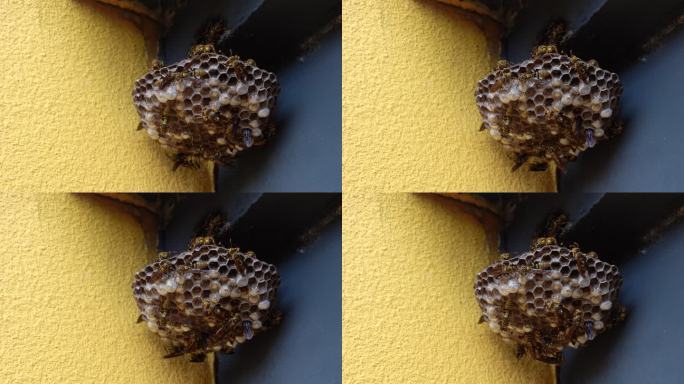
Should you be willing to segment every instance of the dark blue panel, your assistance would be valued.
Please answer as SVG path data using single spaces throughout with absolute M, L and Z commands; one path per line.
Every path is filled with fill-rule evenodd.
M 596 12 L 589 21 L 565 43 L 564 48 L 575 53 L 579 57 L 595 59 L 607 69 L 613 71 L 620 71 L 637 60 L 644 52 L 644 45 L 649 39 L 665 29 L 670 24 L 676 21 L 677 17 L 684 12 L 684 3 L 680 0 L 650 0 L 647 4 L 642 0 L 608 0 L 601 9 Z
M 305 56 L 301 60 L 282 69 L 278 74 L 281 86 L 276 115 L 277 130 L 275 136 L 265 146 L 244 154 L 230 167 L 221 167 L 217 183 L 217 191 L 234 189 L 249 192 L 341 192 L 341 28 L 337 28 L 320 43 L 316 49 Z
M 538 44 L 539 38 L 551 21 L 562 19 L 567 22 L 569 31 L 577 31 L 591 18 L 593 14 L 601 8 L 607 0 L 531 0 L 526 8 L 520 12 L 509 34 L 505 39 L 503 57 L 512 62 L 519 62 L 528 58 L 533 47 Z
M 647 249 L 642 254 L 618 265 L 625 279 L 620 298 L 629 311 L 626 321 L 620 326 L 608 331 L 581 350 L 564 353 L 565 362 L 561 367 L 560 382 L 564 384 L 631 384 L 654 383 L 684 383 L 684 373 L 681 350 L 684 345 L 684 334 L 681 323 L 684 313 L 682 302 L 684 295 L 681 274 L 684 269 L 684 226 L 680 225 L 675 229 L 666 233 L 662 240 Z
M 684 33 L 680 33 L 659 49 L 640 62 L 633 65 L 620 74 L 624 85 L 621 114 L 626 120 L 626 127 L 621 136 L 601 144 L 592 150 L 582 155 L 578 161 L 568 167 L 568 173 L 561 177 L 560 189 L 571 191 L 632 191 L 675 192 L 684 191 L 684 177 L 681 177 L 684 166 L 684 157 L 681 149 L 684 142 L 684 132 L 681 128 L 684 117 L 684 109 L 682 105 L 681 86 L 684 82 Z
M 288 383 L 296 384 L 341 383 L 341 221 L 337 220 L 325 230 L 315 242 L 301 251 L 291 255 L 278 265 L 282 280 L 278 298 L 278 306 L 284 313 L 283 322 L 276 328 L 254 338 L 251 342 L 240 346 L 234 355 L 219 355 L 217 384 L 248 383 Z

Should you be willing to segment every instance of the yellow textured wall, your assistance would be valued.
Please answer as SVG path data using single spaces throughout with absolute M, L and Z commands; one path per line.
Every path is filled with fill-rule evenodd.
M 138 314 L 131 290 L 132 274 L 154 256 L 154 250 L 145 248 L 143 231 L 133 217 L 120 211 L 115 204 L 86 196 L 63 194 L 32 194 L 18 195 L 0 194 L 0 243 L 4 245 L 0 258 L 0 318 L 2 322 L 0 329 L 0 382 L 12 383 L 212 383 L 211 368 L 208 364 L 192 364 L 185 358 L 161 359 L 165 351 L 157 337 L 136 321 Z
M 482 325 L 477 324 L 480 314 L 473 292 L 474 276 L 498 255 L 481 223 L 454 207 L 454 203 L 445 197 L 405 194 L 360 194 L 345 193 L 343 201 L 343 379 L 345 383 L 507 383 L 553 383 L 553 373 L 551 367 L 526 358 L 517 361 L 513 347 L 506 344 L 495 334 Z
M 52 191 L 211 191 L 211 174 L 208 170 L 196 171 L 187 170 L 171 171 L 172 164 L 163 152 L 141 132 L 134 132 L 139 120 L 130 98 L 133 81 L 147 70 L 147 59 L 142 32 L 130 22 L 122 19 L 119 14 L 84 0 L 0 0 L 0 49 L 3 65 L 0 76 L 0 184 L 4 190 Z
M 451 6 L 427 0 L 399 0 L 389 1 L 343 0 L 343 182 L 345 188 L 368 188 L 390 192 L 445 191 L 553 191 L 555 182 L 550 173 L 529 173 L 525 169 L 511 174 L 513 162 L 506 157 L 500 146 L 485 133 L 478 131 L 481 121 L 473 96 L 477 81 L 489 71 L 497 59 L 496 52 L 498 37 L 493 34 L 488 37 L 478 25 Z

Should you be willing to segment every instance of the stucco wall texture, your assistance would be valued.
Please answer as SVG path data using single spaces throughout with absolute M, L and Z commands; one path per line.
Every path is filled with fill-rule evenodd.
M 146 249 L 143 231 L 134 218 L 118 209 L 117 204 L 89 196 L 64 194 L 0 194 L 0 220 L 3 224 L 0 241 L 3 245 L 0 270 L 0 352 L 0 382 L 12 383 L 212 383 L 210 364 L 189 363 L 185 358 L 161 359 L 165 351 L 158 338 L 142 324 L 136 324 L 137 309 L 130 290 L 133 273 L 154 256 L 154 250 Z
M 147 71 L 147 55 L 142 32 L 133 23 L 123 19 L 119 13 L 86 0 L 0 0 L 0 50 L 3 54 L 3 68 L 0 75 L 0 183 L 2 190 L 44 191 L 93 191 L 104 192 L 127 191 L 161 192 L 172 191 L 210 191 L 212 187 L 211 172 L 207 169 L 197 171 L 185 169 L 172 172 L 172 163 L 157 145 L 136 129 L 138 118 L 131 100 L 131 91 L 134 80 Z
M 517 361 L 514 350 L 484 326 L 477 324 L 480 314 L 473 292 L 474 275 L 497 256 L 496 246 L 481 223 L 454 207 L 454 202 L 444 197 L 409 194 L 363 194 L 345 193 L 343 202 L 343 383 L 352 383 L 553 383 L 552 367 L 526 358 Z
M 551 172 L 533 173 L 521 170 L 511 174 L 513 162 L 506 157 L 500 146 L 484 133 L 478 131 L 481 121 L 473 96 L 477 81 L 492 68 L 497 58 L 491 47 L 498 47 L 498 36 L 486 34 L 474 21 L 452 6 L 426 0 L 401 0 L 389 1 L 343 0 L 343 189 L 369 189 L 386 192 L 509 191 L 554 191 L 555 182 Z

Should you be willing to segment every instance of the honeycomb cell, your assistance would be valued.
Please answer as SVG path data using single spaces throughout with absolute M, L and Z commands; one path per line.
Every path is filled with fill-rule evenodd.
M 530 251 L 511 257 L 506 253 L 506 259 L 498 260 L 477 274 L 474 291 L 482 312 L 481 320 L 507 341 L 516 344 L 520 352 L 524 351 L 535 359 L 554 364 L 560 363 L 562 350 L 568 346 L 575 348 L 582 346 L 622 318 L 624 311 L 617 298 L 622 284 L 622 278 L 616 267 L 598 259 L 594 252 L 584 253 L 577 247 L 567 248 L 556 244 L 552 239 L 546 238 L 535 243 Z M 596 270 L 601 270 L 603 274 L 592 276 Z
M 279 319 L 279 313 L 273 309 L 280 280 L 274 266 L 257 260 L 253 252 L 242 252 L 237 248 L 225 248 L 215 245 L 202 245 L 174 255 L 163 254 L 158 259 L 135 274 L 132 288 L 140 313 L 140 319 L 148 325 L 149 329 L 161 336 L 174 347 L 168 358 L 185 354 L 199 355 L 218 351 L 230 353 L 239 344 L 251 339 L 253 335 L 275 325 Z M 244 285 L 248 280 L 245 275 L 262 289 L 242 291 L 236 287 Z M 253 265 L 274 271 L 269 275 L 257 277 Z
M 544 170 L 548 163 L 554 163 L 563 170 L 567 162 L 575 160 L 579 154 L 619 132 L 621 126 L 615 117 L 623 87 L 616 74 L 600 69 L 594 61 L 585 62 L 576 57 L 557 53 L 553 46 L 542 46 L 535 50 L 532 58 L 516 65 L 500 64 L 494 71 L 478 82 L 475 94 L 476 103 L 483 119 L 481 130 L 488 132 L 494 140 L 501 142 L 515 162 L 514 170 L 528 161 L 532 170 Z
M 136 81 L 132 94 L 134 103 L 141 120 L 140 127 L 152 139 L 159 142 L 166 150 L 175 155 L 179 165 L 194 165 L 182 159 L 200 159 L 227 164 L 239 153 L 250 147 L 263 144 L 273 133 L 274 127 L 270 118 L 274 109 L 279 91 L 278 82 L 274 74 L 258 68 L 252 60 L 242 60 L 237 56 L 227 56 L 212 52 L 204 52 L 166 67 L 154 69 Z

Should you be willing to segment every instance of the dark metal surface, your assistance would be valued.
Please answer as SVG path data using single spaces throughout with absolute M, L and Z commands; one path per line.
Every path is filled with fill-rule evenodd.
M 681 145 L 684 141 L 684 132 L 681 128 L 684 117 L 684 110 L 681 106 L 681 86 L 684 82 L 684 33 L 680 32 L 661 47 L 641 61 L 631 66 L 620 74 L 624 87 L 624 91 L 621 103 L 621 115 L 626 121 L 625 129 L 620 136 L 586 152 L 576 163 L 569 165 L 567 174 L 560 177 L 560 190 L 575 191 L 632 191 L 675 192 L 684 191 L 684 178 L 680 176 L 684 167 Z
M 338 27 L 324 38 L 316 49 L 278 73 L 281 89 L 276 110 L 277 133 L 266 145 L 238 158 L 234 166 L 221 167 L 217 183 L 217 191 L 233 189 L 248 192 L 258 191 L 279 192 L 340 192 L 341 187 L 341 28 Z
M 566 48 L 580 57 L 589 57 L 595 59 L 604 67 L 612 71 L 618 71 L 634 63 L 643 52 L 642 45 L 662 30 L 684 12 L 684 3 L 680 0 L 652 0 L 647 3 L 641 0 L 609 0 L 567 41 Z
M 560 19 L 565 20 L 569 30 L 574 31 L 580 30 L 591 18 L 608 0 L 530 0 L 527 7 L 522 10 L 518 15 L 513 26 L 503 42 L 503 55 L 508 61 L 519 62 L 528 58 L 533 47 L 537 45 L 541 36 L 550 22 Z
M 684 206 L 684 194 L 665 193 L 659 194 L 644 193 L 614 194 L 605 194 L 585 215 L 578 217 L 576 223 L 565 236 L 566 241 L 580 243 L 584 249 L 596 251 L 602 259 L 619 265 L 630 256 L 637 254 L 637 250 L 645 245 L 643 237 L 650 231 L 654 229 L 668 217 L 676 212 L 678 208 Z M 584 196 L 582 193 L 575 196 Z
M 287 256 L 287 260 L 278 265 L 282 280 L 278 301 L 278 306 L 284 313 L 283 322 L 276 328 L 246 344 L 232 355 L 219 355 L 216 384 L 249 383 L 289 383 L 296 384 L 341 383 L 341 318 L 341 222 L 339 218 L 327 228 L 314 243 L 300 251 Z
M 302 46 L 307 40 L 321 31 L 341 14 L 341 0 L 264 0 L 262 5 L 255 10 L 229 37 L 219 48 L 225 51 L 231 50 L 241 55 L 255 60 L 261 65 L 272 70 L 279 70 L 283 65 L 287 66 L 302 53 Z M 339 83 L 342 77 L 337 77 Z
M 624 323 L 600 336 L 585 348 L 564 353 L 565 363 L 561 366 L 560 382 L 564 384 L 630 384 L 653 383 L 684 383 L 684 372 L 681 361 L 681 350 L 684 345 L 684 332 L 681 325 L 681 319 L 684 314 L 681 303 L 684 296 L 684 287 L 681 283 L 681 272 L 684 268 L 684 225 L 678 225 L 670 231 L 666 232 L 661 240 L 637 255 L 618 264 L 625 280 L 620 299 L 629 311 Z
M 184 59 L 194 43 L 196 38 L 208 21 L 219 19 L 223 20 L 227 29 L 234 30 L 244 23 L 247 19 L 265 0 L 258 0 L 227 1 L 223 0 L 204 0 L 191 2 L 177 13 L 168 32 L 161 41 L 160 56 L 164 62 L 171 63 Z
M 529 250 L 531 241 L 535 238 L 549 216 L 558 212 L 563 212 L 567 214 L 570 220 L 574 222 L 587 215 L 596 204 L 603 198 L 605 194 L 522 194 L 523 200 L 516 206 L 513 217 L 513 221 L 509 223 L 507 227 L 502 234 L 501 249 L 511 252 L 523 252 Z M 518 198 L 518 196 L 503 194 L 504 198 Z

